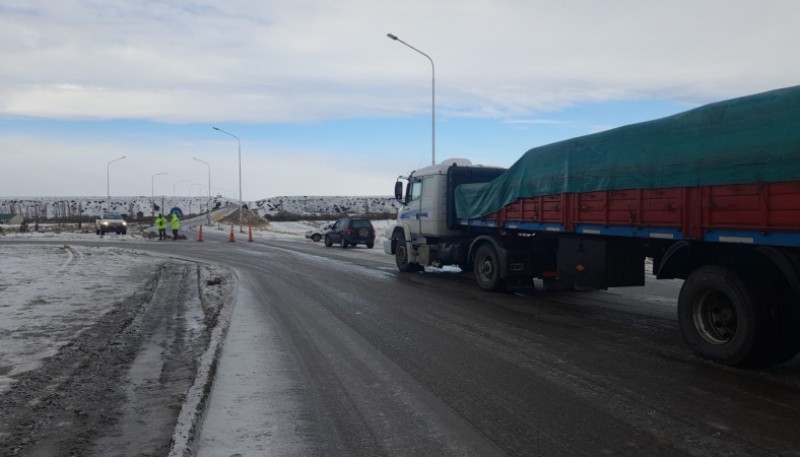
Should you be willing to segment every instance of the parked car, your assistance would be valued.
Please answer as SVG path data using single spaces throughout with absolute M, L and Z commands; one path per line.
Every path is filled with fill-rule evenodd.
M 373 248 L 375 239 L 375 232 L 374 228 L 369 220 L 365 218 L 351 217 L 346 217 L 337 220 L 330 232 L 325 235 L 325 246 L 330 247 L 335 243 L 340 244 L 342 248 L 364 244 L 368 248 Z
M 104 212 L 101 217 L 96 219 L 96 234 L 103 235 L 107 232 L 112 232 L 125 235 L 127 231 L 127 223 L 121 214 L 114 212 Z
M 335 221 L 324 225 L 318 229 L 313 230 L 305 232 L 305 237 L 310 239 L 315 242 L 319 242 L 326 234 L 330 232 L 332 228 L 335 224 Z

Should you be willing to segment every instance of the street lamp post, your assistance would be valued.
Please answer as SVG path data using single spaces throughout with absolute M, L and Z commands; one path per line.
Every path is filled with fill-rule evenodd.
M 390 33 L 387 33 L 387 37 L 401 43 L 426 57 L 430 61 L 432 68 L 432 165 L 435 165 L 435 68 L 433 59 L 430 56 L 400 39 L 396 36 Z
M 168 173 L 166 172 L 162 172 L 154 174 L 151 177 L 151 216 L 154 217 L 154 208 L 155 204 L 154 195 L 154 178 L 157 176 L 161 175 L 165 175 Z M 161 210 L 163 213 L 163 208 Z
M 193 160 L 200 162 L 206 165 L 208 169 L 208 187 L 207 210 L 207 223 L 210 224 L 210 203 L 211 181 L 211 168 L 209 163 L 200 159 L 196 157 L 193 157 Z
M 107 163 L 107 211 L 111 211 L 110 202 L 110 165 L 115 162 L 126 158 L 126 156 L 122 156 L 120 157 L 112 160 Z
M 238 147 L 239 175 L 239 193 L 240 209 L 239 213 L 240 227 L 240 231 L 243 223 L 243 209 L 242 192 L 241 169 L 241 141 L 237 136 L 216 127 L 213 127 L 215 130 L 233 137 L 237 140 Z

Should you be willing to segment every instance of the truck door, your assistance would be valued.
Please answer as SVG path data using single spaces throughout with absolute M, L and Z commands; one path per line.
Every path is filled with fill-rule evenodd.
M 407 224 L 411 232 L 411 239 L 412 241 L 420 235 L 420 210 L 422 190 L 422 182 L 421 178 L 417 178 L 409 180 L 406 191 L 405 205 L 400 211 L 399 218 L 403 223 Z

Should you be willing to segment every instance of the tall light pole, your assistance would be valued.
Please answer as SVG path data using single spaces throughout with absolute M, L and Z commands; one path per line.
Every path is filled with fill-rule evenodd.
M 426 57 L 430 61 L 432 68 L 432 165 L 435 165 L 435 68 L 433 59 L 430 56 L 400 39 L 396 36 L 390 33 L 387 33 L 387 37 L 401 43 Z
M 200 162 L 206 165 L 208 169 L 208 187 L 207 210 L 207 223 L 210 224 L 210 203 L 211 181 L 211 168 L 209 163 L 200 159 L 196 157 L 193 157 L 193 160 Z
M 161 173 L 156 173 L 151 176 L 151 216 L 154 217 L 154 207 L 155 206 L 154 199 L 154 179 L 156 176 L 169 174 L 166 172 L 159 172 Z M 161 209 L 162 213 L 163 213 L 163 208 Z
M 237 136 L 216 127 L 213 127 L 213 129 L 233 137 L 237 140 L 238 147 L 239 175 L 239 193 L 240 209 L 239 214 L 240 218 L 240 231 L 243 221 L 243 208 L 242 193 L 241 170 L 241 141 Z
M 110 202 L 110 165 L 115 162 L 126 158 L 126 156 L 122 156 L 120 157 L 112 160 L 107 163 L 107 211 L 111 211 Z

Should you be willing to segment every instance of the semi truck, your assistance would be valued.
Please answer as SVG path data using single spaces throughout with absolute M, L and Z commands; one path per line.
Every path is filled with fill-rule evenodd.
M 575 289 L 644 286 L 645 264 L 651 262 L 655 278 L 684 280 L 677 298 L 677 315 L 684 340 L 698 356 L 728 365 L 774 365 L 793 358 L 800 349 L 800 85 L 705 105 L 676 115 L 532 148 L 508 169 L 476 165 L 465 159 L 451 159 L 413 171 L 397 180 L 393 194 L 402 204 L 395 224 L 387 230 L 384 252 L 394 256 L 398 270 L 404 273 L 419 272 L 428 267 L 455 265 L 472 274 L 479 287 L 487 291 L 533 286 L 549 289 Z

